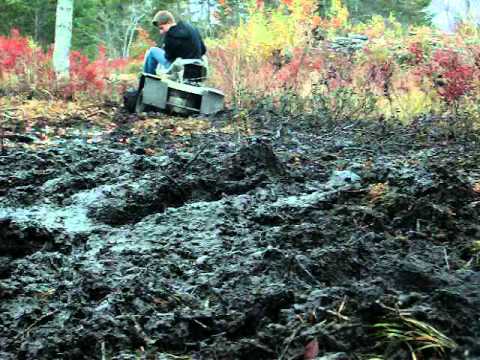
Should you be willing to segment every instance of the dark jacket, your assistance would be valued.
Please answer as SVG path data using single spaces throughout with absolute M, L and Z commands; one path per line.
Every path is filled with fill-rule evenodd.
M 184 59 L 200 59 L 206 52 L 206 48 L 199 32 L 194 26 L 180 20 L 177 24 L 169 29 L 165 36 L 164 43 L 164 48 L 167 60 L 173 62 L 176 58 L 180 57 Z

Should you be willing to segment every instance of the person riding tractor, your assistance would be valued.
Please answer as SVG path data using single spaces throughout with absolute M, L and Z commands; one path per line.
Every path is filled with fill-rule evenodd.
M 164 36 L 164 44 L 163 48 L 155 47 L 150 48 L 145 56 L 144 67 L 144 73 L 156 75 L 158 66 L 162 72 L 167 71 L 172 64 L 177 58 L 188 59 L 201 59 L 206 53 L 206 48 L 199 31 L 189 23 L 182 21 L 176 22 L 174 17 L 169 11 L 161 10 L 156 13 L 151 23 L 160 30 L 160 34 Z
M 184 21 L 176 22 L 173 16 L 170 12 L 162 10 L 156 13 L 152 21 L 164 37 L 163 47 L 152 47 L 146 53 L 138 88 L 127 91 L 124 97 L 124 103 L 127 111 L 140 113 L 151 110 L 166 110 L 172 113 L 187 115 L 196 114 L 208 115 L 222 110 L 224 105 L 224 94 L 219 90 L 202 85 L 207 76 L 206 48 L 199 31 L 195 27 Z

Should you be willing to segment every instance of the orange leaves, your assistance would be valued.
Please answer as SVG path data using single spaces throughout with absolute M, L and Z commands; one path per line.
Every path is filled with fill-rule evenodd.
M 314 17 L 313 15 L 312 22 L 312 28 L 316 28 L 319 27 L 322 21 L 321 17 L 317 15 L 315 15 Z
M 62 100 L 23 100 L 20 97 L 11 104 L 15 106 L 15 111 L 12 111 L 12 118 L 22 124 L 26 132 L 32 131 L 32 128 L 37 127 L 50 126 L 53 133 L 48 136 L 60 136 L 64 135 L 63 123 L 68 122 L 68 123 L 77 122 L 89 122 L 101 125 L 111 121 L 114 113 L 106 111 L 97 104 L 89 102 L 69 102 Z M 4 103 L 0 101 L 0 109 Z
M 190 136 L 193 134 L 198 134 L 207 132 L 210 128 L 210 122 L 196 118 L 174 118 L 170 117 L 164 118 L 151 118 L 145 118 L 136 122 L 132 128 L 132 134 L 137 135 L 147 134 L 150 136 L 154 136 L 167 134 L 175 137 Z

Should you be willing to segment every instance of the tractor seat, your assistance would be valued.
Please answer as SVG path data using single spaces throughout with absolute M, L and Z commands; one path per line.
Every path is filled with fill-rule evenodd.
M 206 56 L 201 59 L 186 59 L 178 58 L 173 62 L 169 68 L 165 70 L 161 70 L 157 69 L 157 75 L 161 76 L 166 75 L 170 80 L 177 81 L 183 83 L 198 84 L 206 80 L 208 72 L 208 68 Z

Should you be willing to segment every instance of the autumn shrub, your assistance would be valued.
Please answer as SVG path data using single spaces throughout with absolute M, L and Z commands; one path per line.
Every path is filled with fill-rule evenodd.
M 0 36 L 0 79 L 5 80 L 6 76 L 11 73 L 19 73 L 24 72 L 23 64 L 25 65 L 24 59 L 31 56 L 32 49 L 29 47 L 28 39 L 20 37 L 18 30 L 12 29 L 10 37 Z
M 27 92 L 31 95 L 39 95 L 53 97 L 75 98 L 80 97 L 96 98 L 110 96 L 117 91 L 117 84 L 111 82 L 111 76 L 115 71 L 119 71 L 126 66 L 128 60 L 122 59 L 112 60 L 107 58 L 105 48 L 99 47 L 97 59 L 91 61 L 78 51 L 72 51 L 70 55 L 70 80 L 66 83 L 57 81 L 52 64 L 52 48 L 45 51 L 36 45 L 33 41 L 21 36 L 17 30 L 13 30 L 8 37 L 0 36 L 0 86 L 7 91 L 16 92 Z
M 0 36 L 0 82 L 4 88 L 15 85 L 22 88 L 28 88 L 35 84 L 41 86 L 45 86 L 52 83 L 54 77 L 54 73 L 51 67 L 51 51 L 45 52 L 28 39 L 21 36 L 18 30 L 13 29 L 9 37 Z
M 412 55 L 406 63 L 407 67 L 400 68 L 403 77 L 401 84 L 396 86 L 395 107 L 410 115 L 410 121 L 422 114 L 437 119 L 436 124 L 443 128 L 448 136 L 470 136 L 471 131 L 475 128 L 479 128 L 480 120 L 478 103 L 480 99 L 480 70 L 474 47 L 460 46 L 454 49 L 450 47 L 453 43 L 451 37 L 438 42 L 427 49 L 416 43 L 411 44 L 409 48 Z
M 374 94 L 369 91 L 365 91 L 349 87 L 338 87 L 331 91 L 327 91 L 320 86 L 316 85 L 313 89 L 311 99 L 311 104 L 309 113 L 313 115 L 316 120 L 325 123 L 338 123 L 353 119 L 359 119 L 366 120 L 376 113 L 376 99 Z
M 84 55 L 77 51 L 70 52 L 70 79 L 62 90 L 67 97 L 84 96 L 93 98 L 100 95 L 109 95 L 115 92 L 115 84 L 109 81 L 113 72 L 123 69 L 128 63 L 127 59 L 119 59 L 111 60 L 106 57 L 106 48 L 100 46 L 96 60 L 91 61 Z
M 439 49 L 434 52 L 430 61 L 424 65 L 422 70 L 424 75 L 430 79 L 439 96 L 449 105 L 456 105 L 462 97 L 470 92 L 473 88 L 473 83 L 474 67 L 466 62 L 464 58 L 457 50 L 448 49 Z
M 209 55 L 212 72 L 211 80 L 213 85 L 225 91 L 229 104 L 238 107 L 246 107 L 269 104 L 276 111 L 291 113 L 295 111 L 316 116 L 320 120 L 342 121 L 348 118 L 374 119 L 382 118 L 407 124 L 419 118 L 430 117 L 448 118 L 450 124 L 473 128 L 473 123 L 480 124 L 480 58 L 480 33 L 478 29 L 462 25 L 455 34 L 446 34 L 427 26 L 405 27 L 392 16 L 388 18 L 373 16 L 363 23 L 352 24 L 349 19 L 349 13 L 341 0 L 332 0 L 330 9 L 324 18 L 317 17 L 312 2 L 299 0 L 285 1 L 277 8 L 265 10 L 262 1 L 251 2 L 250 15 L 239 25 L 229 30 L 220 38 L 209 43 Z M 345 51 L 333 45 L 340 34 L 345 40 L 350 33 L 367 35 L 368 41 L 355 51 Z
M 445 36 L 440 36 L 430 29 L 423 27 L 412 29 L 407 33 L 396 31 L 388 35 L 371 39 L 366 47 L 358 55 L 356 59 L 357 63 L 362 69 L 364 75 L 358 78 L 364 79 L 355 85 L 359 87 L 368 87 L 376 94 L 378 111 L 384 118 L 400 120 L 405 123 L 410 122 L 421 116 L 449 112 L 455 112 L 465 95 L 471 92 L 474 87 L 472 79 L 474 74 L 471 64 L 472 58 L 468 59 L 462 54 L 462 50 L 453 51 L 444 45 L 452 40 Z
M 240 51 L 242 56 L 252 59 L 269 59 L 273 53 L 279 51 L 282 55 L 296 47 L 303 47 L 309 44 L 312 25 L 316 20 L 315 14 L 315 2 L 312 0 L 282 0 L 281 4 L 278 8 L 271 10 L 265 10 L 263 6 L 263 1 L 249 1 L 248 14 L 248 18 L 237 26 L 227 31 L 221 39 L 217 42 L 219 46 L 229 47 L 233 45 Z
M 212 83 L 226 93 L 228 103 L 236 107 L 246 107 L 255 105 L 261 98 L 269 97 L 272 105 L 279 105 L 290 96 L 303 96 L 310 93 L 312 84 L 320 79 L 322 75 L 320 71 L 323 67 L 323 58 L 321 54 L 309 52 L 301 48 L 292 49 L 291 59 L 284 63 L 279 64 L 274 58 L 268 59 L 254 59 L 244 57 L 234 48 L 217 47 L 208 51 L 210 66 L 214 69 L 211 79 Z
M 315 3 L 307 0 L 284 1 L 277 9 L 266 11 L 257 0 L 250 9 L 250 16 L 237 27 L 230 30 L 221 39 L 209 43 L 209 59 L 213 70 L 211 80 L 214 85 L 220 88 L 226 93 L 228 102 L 237 107 L 245 107 L 261 103 L 268 103 L 277 110 L 286 111 L 305 111 L 324 115 L 329 118 L 342 119 L 351 112 L 344 109 L 345 103 L 354 104 L 353 115 L 363 107 L 366 113 L 371 114 L 372 91 L 363 89 L 354 89 L 353 73 L 357 72 L 353 59 L 340 53 L 332 53 L 322 46 L 315 46 L 315 37 L 320 27 L 326 28 L 330 35 L 340 33 L 350 28 L 348 11 L 340 0 L 333 1 L 327 18 L 321 20 L 315 12 Z M 335 100 L 336 96 L 344 100 Z
M 225 91 L 229 102 L 237 106 L 243 106 L 249 103 L 248 98 L 254 99 L 258 94 L 270 94 L 275 97 L 282 89 L 291 87 L 289 82 L 295 82 L 298 72 L 295 68 L 299 69 L 303 59 L 296 58 L 296 54 L 301 54 L 310 45 L 312 24 L 318 18 L 314 16 L 315 8 L 315 2 L 311 0 L 283 0 L 281 6 L 272 10 L 265 10 L 262 1 L 249 1 L 249 17 L 238 26 L 229 30 L 219 39 L 208 42 L 210 64 L 212 71 L 211 79 L 214 84 Z M 288 65 L 286 69 L 280 71 L 283 65 Z

